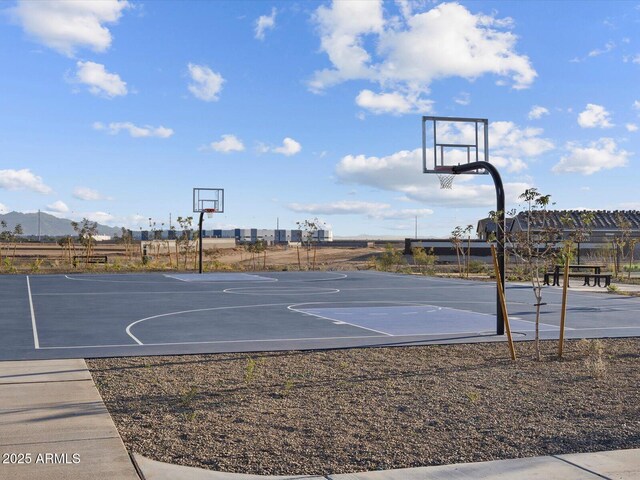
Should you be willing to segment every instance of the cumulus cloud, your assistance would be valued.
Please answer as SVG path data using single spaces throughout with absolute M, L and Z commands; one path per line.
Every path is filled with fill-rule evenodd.
M 415 13 L 406 3 L 402 17 L 385 18 L 382 2 L 378 1 L 334 1 L 331 6 L 320 6 L 313 15 L 319 31 L 322 50 L 328 55 L 332 68 L 316 71 L 309 82 L 309 88 L 316 93 L 342 82 L 352 80 L 367 80 L 378 84 L 384 90 L 380 95 L 398 94 L 418 102 L 427 93 L 433 80 L 455 77 L 473 80 L 487 74 L 497 75 L 502 81 L 509 80 L 514 89 L 528 88 L 537 75 L 528 58 L 515 51 L 517 37 L 509 31 L 512 25 L 511 19 L 499 19 L 489 15 L 474 14 L 458 3 L 443 3 L 425 12 Z M 394 113 L 406 113 L 407 105 L 397 100 L 390 105 L 399 105 Z M 369 94 L 375 106 L 388 97 L 376 98 Z M 391 110 L 387 103 L 384 112 Z
M 103 130 L 108 132 L 109 134 L 114 135 L 118 134 L 122 130 L 128 131 L 131 137 L 138 138 L 152 137 L 163 138 L 170 138 L 175 133 L 172 129 L 161 126 L 153 127 L 149 125 L 141 126 L 137 126 L 130 122 L 113 122 L 106 125 L 100 122 L 95 122 L 92 127 L 96 130 Z
M 99 211 L 94 212 L 88 212 L 85 217 L 92 221 L 97 222 L 101 224 L 113 224 L 116 219 L 112 214 L 105 212 Z
M 549 115 L 549 110 L 546 108 L 541 106 L 535 105 L 531 108 L 531 109 L 528 114 L 528 118 L 531 119 L 539 119 L 543 116 L 545 115 Z
M 342 158 L 336 168 L 336 176 L 342 183 L 357 184 L 372 187 L 384 190 L 403 193 L 408 199 L 432 204 L 468 207 L 485 206 L 495 206 L 495 190 L 493 184 L 478 184 L 471 175 L 461 175 L 456 178 L 452 190 L 441 190 L 436 175 L 420 175 L 420 167 L 422 160 L 422 149 L 416 149 L 412 151 L 402 151 L 383 157 L 368 157 L 364 155 L 348 155 Z M 525 183 L 505 183 L 505 191 L 509 201 L 513 202 L 517 201 L 517 196 L 529 186 Z
M 399 115 L 413 112 L 428 113 L 432 112 L 432 106 L 433 102 L 430 100 L 421 99 L 416 96 L 405 95 L 397 92 L 377 94 L 370 90 L 366 89 L 360 92 L 356 98 L 356 104 L 361 107 L 370 111 L 375 114 L 392 114 Z
M 65 213 L 69 211 L 69 208 L 63 201 L 59 200 L 51 204 L 47 205 L 47 209 L 52 212 L 59 213 Z
M 632 105 L 633 108 L 637 110 L 640 110 L 640 100 L 635 100 L 633 104 Z
M 112 24 L 117 22 L 125 9 L 130 5 L 124 0 L 82 1 L 56 0 L 41 1 L 20 0 L 10 12 L 15 20 L 20 24 L 26 33 L 48 47 L 68 56 L 73 56 L 76 50 L 80 48 L 88 48 L 97 52 L 104 52 L 110 47 L 112 40 L 111 31 L 103 24 Z
M 88 201 L 94 201 L 106 199 L 106 198 L 96 190 L 86 187 L 79 186 L 75 188 L 73 192 L 73 196 L 78 199 Z
M 0 170 L 0 188 L 1 188 L 13 191 L 18 190 L 30 190 L 38 193 L 45 194 L 52 193 L 52 189 L 44 183 L 41 177 L 34 174 L 28 169 L 12 170 L 14 169 L 6 169 L 4 170 Z
M 586 109 L 578 115 L 578 124 L 583 128 L 609 128 L 614 126 L 610 121 L 610 114 L 603 106 L 589 103 L 591 104 L 587 104 Z
M 627 123 L 625 126 L 628 132 L 636 132 L 638 129 L 638 125 L 633 123 Z
M 304 204 L 294 203 L 287 205 L 292 211 L 317 215 L 352 215 L 356 214 L 365 215 L 370 218 L 381 219 L 402 219 L 433 214 L 433 210 L 424 208 L 422 209 L 392 209 L 390 205 L 385 203 L 357 201 L 339 201 L 337 202 L 314 204 Z
M 120 78 L 118 74 L 107 72 L 104 65 L 89 61 L 78 61 L 76 74 L 74 81 L 88 86 L 90 92 L 95 95 L 111 98 L 118 96 L 125 96 L 128 92 L 126 83 Z
M 224 153 L 228 153 L 238 151 L 244 151 L 245 148 L 241 140 L 234 135 L 230 134 L 225 134 L 221 136 L 221 140 L 217 142 L 212 142 L 209 147 L 213 150 Z
M 617 168 L 625 166 L 628 162 L 631 153 L 618 148 L 616 142 L 610 138 L 602 138 L 597 141 L 592 142 L 586 146 L 582 146 L 577 143 L 569 143 L 566 145 L 567 155 L 561 157 L 560 162 L 553 167 L 552 171 L 556 173 L 577 173 L 585 175 L 590 175 L 601 170 Z
M 512 122 L 506 121 L 497 121 L 490 124 L 489 133 L 492 147 L 500 154 L 504 154 L 520 156 L 533 157 L 538 156 L 554 148 L 554 144 L 548 139 L 542 138 L 543 129 L 527 127 L 521 128 Z
M 255 32 L 255 38 L 260 40 L 264 40 L 265 36 L 265 32 L 268 30 L 273 30 L 275 27 L 276 9 L 272 8 L 270 15 L 263 15 L 259 17 L 256 21 Z
M 535 158 L 555 148 L 552 141 L 543 137 L 544 130 L 540 128 L 520 127 L 513 122 L 503 121 L 495 121 L 489 125 L 489 135 L 491 146 L 491 163 L 510 172 L 518 172 L 527 168 L 527 161 Z M 438 127 L 438 141 L 453 144 L 475 144 L 475 129 L 472 124 L 453 122 L 439 122 Z M 445 155 L 449 163 L 467 162 L 466 150 L 458 149 L 449 151 Z M 480 129 L 478 140 L 481 146 L 483 142 L 482 133 Z M 482 150 L 479 157 L 483 159 Z
M 300 152 L 302 148 L 300 143 L 290 137 L 286 137 L 283 141 L 283 145 L 279 147 L 273 148 L 270 150 L 273 152 L 282 154 L 286 156 L 291 156 L 296 154 Z
M 218 100 L 220 91 L 225 80 L 224 79 L 221 74 L 212 71 L 208 66 L 189 63 L 188 68 L 191 82 L 188 86 L 189 91 L 198 99 L 209 102 Z
M 8 213 L 9 210 L 8 209 L 4 204 L 0 203 L 0 214 L 3 214 Z

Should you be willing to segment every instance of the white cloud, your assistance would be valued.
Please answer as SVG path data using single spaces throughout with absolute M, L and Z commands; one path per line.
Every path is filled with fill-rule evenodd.
M 535 105 L 531 108 L 531 109 L 528 114 L 528 118 L 531 119 L 539 119 L 543 116 L 545 115 L 549 115 L 549 110 L 546 108 L 541 106 Z
M 364 155 L 348 155 L 342 158 L 336 168 L 336 176 L 341 182 L 368 186 L 384 190 L 403 193 L 410 200 L 434 204 L 466 207 L 489 206 L 495 207 L 495 187 L 491 184 L 477 184 L 472 175 L 461 175 L 455 178 L 452 190 L 441 190 L 436 175 L 422 175 L 420 167 L 422 163 L 422 149 L 416 149 L 412 151 L 401 151 L 385 157 L 368 157 Z M 525 183 L 505 183 L 505 192 L 510 202 L 516 202 L 518 195 L 529 186 Z
M 83 1 L 56 0 L 42 1 L 20 0 L 11 11 L 12 15 L 28 34 L 44 45 L 68 56 L 73 56 L 77 49 L 86 47 L 98 52 L 104 52 L 110 47 L 112 40 L 111 32 L 102 24 L 116 23 L 121 16 L 123 10 L 129 6 L 128 2 L 123 0 Z
M 69 211 L 69 208 L 63 201 L 59 200 L 51 204 L 47 205 L 47 209 L 53 212 L 60 213 L 65 213 Z
M 109 134 L 114 135 L 118 134 L 122 130 L 128 131 L 131 137 L 138 138 L 150 137 L 165 138 L 171 137 L 174 133 L 172 129 L 161 126 L 157 127 L 153 127 L 149 125 L 141 126 L 137 126 L 130 122 L 113 122 L 106 125 L 96 121 L 93 125 L 94 130 L 107 130 Z
M 271 149 L 274 153 L 278 153 L 282 154 L 286 156 L 291 156 L 296 154 L 300 152 L 302 148 L 300 143 L 290 137 L 286 137 L 283 141 L 283 146 Z
M 578 115 L 578 124 L 583 128 L 609 128 L 614 126 L 610 121 L 610 114 L 602 105 L 588 103 L 585 110 Z
M 87 187 L 76 187 L 73 192 L 73 196 L 78 199 L 88 201 L 94 201 L 106 199 L 102 194 L 95 190 Z
M 112 225 L 116 221 L 116 217 L 109 213 L 100 211 L 90 212 L 85 215 L 89 220 L 103 224 Z
M 378 84 L 385 90 L 381 95 L 397 94 L 416 102 L 423 101 L 422 96 L 428 93 L 431 84 L 434 80 L 460 76 L 471 81 L 486 74 L 493 74 L 503 79 L 509 79 L 514 89 L 528 88 L 537 75 L 526 56 L 516 53 L 515 48 L 517 37 L 508 30 L 512 23 L 509 19 L 498 19 L 493 16 L 479 14 L 475 15 L 458 3 L 443 3 L 426 12 L 413 13 L 411 8 L 402 8 L 404 17 L 385 19 L 382 1 L 334 1 L 330 7 L 321 6 L 315 11 L 314 19 L 318 26 L 322 49 L 328 56 L 333 68 L 316 71 L 308 85 L 316 93 L 342 82 L 352 80 L 368 80 Z M 397 97 L 393 103 L 400 103 L 400 108 L 395 110 L 383 109 L 402 114 L 407 108 Z M 369 93 L 369 100 L 379 104 L 383 99 L 390 101 L 389 97 L 375 98 Z
M 52 193 L 53 190 L 43 182 L 41 177 L 34 174 L 28 169 L 12 170 L 14 169 L 6 169 L 4 170 L 0 170 L 0 188 L 1 188 L 13 191 L 18 190 L 30 190 L 38 193 L 47 194 Z
M 213 150 L 224 153 L 228 153 L 236 151 L 243 151 L 245 148 L 241 140 L 234 135 L 230 134 L 225 134 L 221 136 L 221 140 L 217 142 L 212 142 L 209 147 Z
M 640 102 L 639 100 L 635 100 L 632 106 L 634 109 L 639 110 L 640 110 Z
M 0 203 L 0 214 L 4 214 L 9 212 L 8 207 L 3 204 Z
M 491 149 L 491 156 L 490 161 L 500 168 L 512 172 L 518 172 L 527 168 L 527 161 L 546 153 L 554 148 L 553 141 L 543 137 L 543 129 L 527 127 L 522 128 L 512 122 L 504 121 L 496 121 L 489 124 L 489 134 Z M 475 144 L 475 130 L 472 124 L 448 122 L 441 122 L 438 127 L 438 142 L 461 144 Z M 446 156 L 451 161 L 447 163 L 466 162 L 466 152 L 460 150 L 448 152 Z M 482 145 L 483 140 L 481 130 L 478 141 Z M 481 152 L 479 159 L 483 159 Z
M 615 43 L 611 41 L 608 41 L 603 48 L 595 49 L 589 52 L 588 55 L 590 57 L 595 57 L 607 53 L 611 51 L 615 48 Z
M 293 212 L 301 212 L 316 215 L 351 215 L 358 214 L 365 215 L 370 218 L 383 219 L 402 219 L 433 214 L 433 210 L 425 208 L 421 209 L 392 209 L 390 205 L 385 203 L 357 201 L 340 201 L 336 202 L 315 204 L 301 204 L 295 203 L 287 205 Z
M 219 73 L 213 72 L 207 65 L 198 65 L 189 63 L 188 66 L 189 72 L 192 82 L 188 86 L 189 91 L 197 98 L 204 101 L 217 101 L 225 79 Z
M 397 92 L 376 94 L 370 90 L 366 89 L 361 91 L 356 98 L 357 105 L 370 111 L 375 114 L 384 114 L 388 113 L 395 114 L 403 114 L 415 112 L 418 113 L 431 113 L 433 101 L 421 99 L 414 95 L 405 95 Z
M 454 102 L 460 105 L 466 106 L 470 104 L 471 102 L 471 98 L 469 93 L 467 92 L 460 92 L 458 96 L 454 97 Z
M 516 158 L 526 157 L 530 158 L 539 156 L 553 149 L 554 145 L 551 140 L 540 137 L 543 133 L 543 129 L 530 127 L 520 128 L 512 122 L 502 121 L 498 121 L 490 123 L 489 135 L 492 151 L 495 155 Z
M 568 143 L 566 147 L 568 155 L 561 157 L 560 162 L 553 167 L 552 171 L 556 173 L 577 173 L 585 175 L 590 175 L 604 169 L 611 169 L 625 166 L 632 153 L 619 149 L 615 141 L 610 138 L 601 138 L 585 147 L 575 143 Z
M 634 123 L 627 123 L 625 126 L 628 132 L 634 132 L 638 131 L 638 125 Z
M 260 40 L 264 40 L 265 36 L 265 32 L 268 30 L 273 30 L 275 27 L 276 9 L 272 8 L 270 15 L 263 15 L 259 17 L 256 21 L 255 32 L 255 38 Z
M 112 98 L 118 96 L 125 96 L 128 92 L 126 82 L 122 81 L 118 74 L 107 72 L 104 65 L 88 61 L 86 62 L 78 61 L 75 81 L 87 85 L 91 94 Z

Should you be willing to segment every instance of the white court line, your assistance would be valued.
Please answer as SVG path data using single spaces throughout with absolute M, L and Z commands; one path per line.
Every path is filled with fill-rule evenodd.
M 150 284 L 154 283 L 161 284 L 168 284 L 171 282 L 145 281 L 141 281 L 133 280 L 135 281 L 108 280 L 93 278 L 88 278 L 72 277 L 68 275 L 64 275 L 64 278 L 75 281 L 96 282 L 101 283 L 115 283 L 124 284 L 133 283 Z
M 298 342 L 324 340 L 357 339 L 384 338 L 389 338 L 389 335 L 362 335 L 360 336 L 313 337 L 293 338 L 259 339 L 235 340 L 203 341 L 187 342 L 148 343 L 142 344 L 124 344 L 102 345 L 68 346 L 59 346 L 41 347 L 41 349 L 69 349 L 92 348 L 110 348 L 121 347 L 121 348 L 130 347 L 136 348 L 145 347 L 183 345 L 214 344 L 255 343 L 280 342 Z M 392 335 L 393 339 L 420 337 L 438 337 L 442 335 L 462 335 L 467 336 L 470 334 L 489 337 L 505 337 L 486 332 L 445 332 L 434 334 L 418 334 Z M 430 341 L 428 338 L 423 341 Z
M 311 295 L 334 294 L 339 293 L 340 289 L 325 287 L 297 287 L 289 288 L 267 287 L 231 287 L 223 290 L 223 293 L 239 295 L 248 295 L 255 296 L 266 295 L 270 296 L 285 295 Z
M 235 309 L 258 307 L 275 306 L 290 305 L 287 303 L 277 303 L 275 304 L 267 304 L 247 305 L 237 306 L 217 307 L 197 309 L 173 312 L 147 317 L 133 322 L 126 327 L 125 331 L 138 345 L 145 345 L 136 336 L 131 333 L 131 328 L 135 325 L 142 322 L 153 319 L 175 315 L 198 312 L 209 311 Z
M 294 304 L 287 307 L 287 309 L 299 313 L 316 317 L 322 319 L 334 322 L 338 319 L 326 317 L 321 315 L 306 311 L 293 308 L 298 304 Z M 344 324 L 352 326 L 357 328 L 375 332 L 380 333 L 386 336 L 395 336 L 389 333 L 379 330 L 373 329 L 359 325 L 343 321 L 340 321 Z M 304 304 L 299 304 L 300 305 L 306 305 Z
M 116 295 L 120 296 L 125 295 L 143 295 L 166 294 L 179 294 L 183 295 L 192 294 L 201 294 L 224 293 L 222 290 L 185 290 L 181 291 L 167 291 L 145 292 L 133 292 L 129 291 L 113 292 L 86 292 L 54 293 L 41 293 L 33 294 L 33 296 L 80 296 L 103 295 Z
M 241 279 L 229 280 L 230 279 L 208 280 L 192 280 L 180 278 L 176 276 L 169 274 L 164 274 L 163 277 L 178 280 L 185 283 L 193 283 L 195 284 L 202 283 L 241 282 L 278 282 L 278 278 L 264 277 L 258 275 L 248 274 L 241 274 L 246 276 L 253 277 L 245 280 Z M 191 275 L 197 275 L 195 274 L 188 274 Z M 195 278 L 194 276 L 189 278 Z
M 27 285 L 31 317 L 32 329 L 33 333 L 34 345 L 35 349 L 40 349 L 36 323 L 33 303 L 31 291 L 29 276 L 26 276 Z

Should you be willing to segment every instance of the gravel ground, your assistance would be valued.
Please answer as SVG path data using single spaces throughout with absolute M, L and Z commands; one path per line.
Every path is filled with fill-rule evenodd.
M 556 342 L 543 342 L 544 361 L 533 360 L 533 343 L 517 343 L 518 362 L 510 362 L 505 344 L 485 344 L 357 349 L 333 351 L 120 358 L 87 360 L 96 384 L 128 448 L 156 460 L 231 472 L 262 474 L 324 474 L 468 462 L 543 455 L 640 447 L 640 338 L 566 342 L 564 361 L 555 360 Z

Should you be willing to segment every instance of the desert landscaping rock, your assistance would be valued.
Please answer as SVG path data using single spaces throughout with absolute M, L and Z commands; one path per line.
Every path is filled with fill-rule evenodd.
M 555 358 L 557 342 L 543 342 L 544 361 L 534 361 L 533 343 L 517 344 L 518 362 L 510 362 L 505 344 L 485 344 L 357 349 L 332 351 L 118 358 L 87 361 L 97 385 L 128 449 L 155 460 L 230 472 L 274 475 L 301 474 L 313 475 L 422 466 L 640 447 L 640 339 L 568 341 L 563 361 Z

